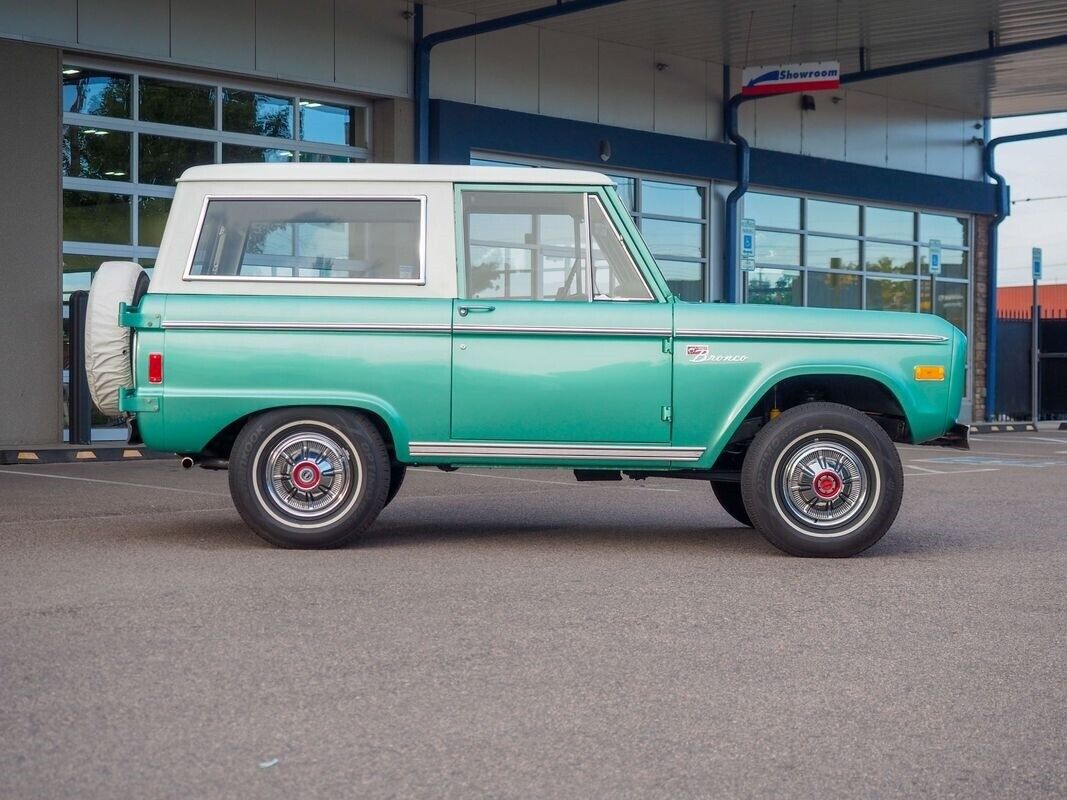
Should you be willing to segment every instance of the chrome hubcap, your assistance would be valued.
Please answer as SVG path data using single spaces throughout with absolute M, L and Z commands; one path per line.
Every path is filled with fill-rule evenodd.
M 820 528 L 836 527 L 846 523 L 863 510 L 868 495 L 869 481 L 866 466 L 850 448 L 836 441 L 815 441 L 800 447 L 786 462 L 780 478 L 780 492 L 788 512 L 805 525 Z
M 328 436 L 305 431 L 291 435 L 280 442 L 271 450 L 265 461 L 268 495 L 272 503 L 288 514 L 303 518 L 315 518 L 328 515 L 346 500 L 355 482 L 357 467 L 352 463 L 343 447 Z

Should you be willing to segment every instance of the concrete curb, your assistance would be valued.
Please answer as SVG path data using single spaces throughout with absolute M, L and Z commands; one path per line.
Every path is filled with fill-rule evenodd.
M 135 446 L 78 447 L 62 446 L 64 447 L 0 449 L 0 466 L 86 462 L 172 459 L 177 457 L 172 453 L 158 452 Z

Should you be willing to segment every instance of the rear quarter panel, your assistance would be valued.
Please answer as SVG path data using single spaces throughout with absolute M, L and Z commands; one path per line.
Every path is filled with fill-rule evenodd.
M 254 412 L 275 407 L 315 405 L 361 408 L 379 415 L 389 427 L 402 457 L 412 436 L 435 440 L 448 439 L 449 423 L 451 299 L 190 295 L 148 295 L 142 305 L 143 313 L 161 313 L 163 330 L 139 332 L 137 349 L 138 395 L 159 397 L 160 412 L 138 414 L 139 427 L 146 444 L 158 450 L 199 453 L 215 434 L 234 421 Z M 164 382 L 159 388 L 146 384 L 147 354 L 155 349 L 164 353 Z M 212 329 L 212 325 L 235 323 L 309 325 L 320 329 Z M 342 330 L 351 325 L 401 326 L 393 330 Z M 417 330 L 415 326 L 433 326 L 434 330 Z M 201 327 L 174 327 L 199 322 Z

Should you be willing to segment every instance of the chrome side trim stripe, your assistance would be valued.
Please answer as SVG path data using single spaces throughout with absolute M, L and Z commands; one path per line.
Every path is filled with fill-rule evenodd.
M 161 325 L 165 329 L 204 330 L 258 330 L 333 332 L 405 332 L 428 333 L 451 333 L 451 324 L 384 323 L 326 323 L 304 322 L 264 322 L 169 320 Z
M 412 442 L 409 446 L 411 457 L 472 457 L 517 459 L 522 458 L 557 458 L 583 460 L 698 461 L 705 452 L 705 448 L 695 448 L 635 445 L 631 446 L 602 445 L 592 446 L 541 443 L 528 445 L 505 443 Z
M 927 334 L 868 332 L 813 331 L 766 330 L 699 329 L 679 329 L 675 335 L 680 338 L 717 338 L 740 339 L 803 339 L 808 340 L 819 339 L 849 341 L 871 341 L 909 343 L 943 343 L 948 341 L 948 337 L 939 335 Z
M 671 328 L 630 328 L 594 327 L 538 326 L 478 325 L 455 325 L 454 333 L 485 333 L 567 335 L 581 335 L 634 336 L 667 337 L 672 336 Z

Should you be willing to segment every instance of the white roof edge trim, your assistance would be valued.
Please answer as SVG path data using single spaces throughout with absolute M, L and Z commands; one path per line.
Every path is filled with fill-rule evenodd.
M 298 164 L 231 164 L 198 166 L 187 169 L 179 179 L 179 183 L 202 182 L 306 181 L 371 182 L 418 182 L 607 185 L 613 183 L 606 175 L 592 171 L 533 167 L 507 167 L 447 165 L 373 164 Z

